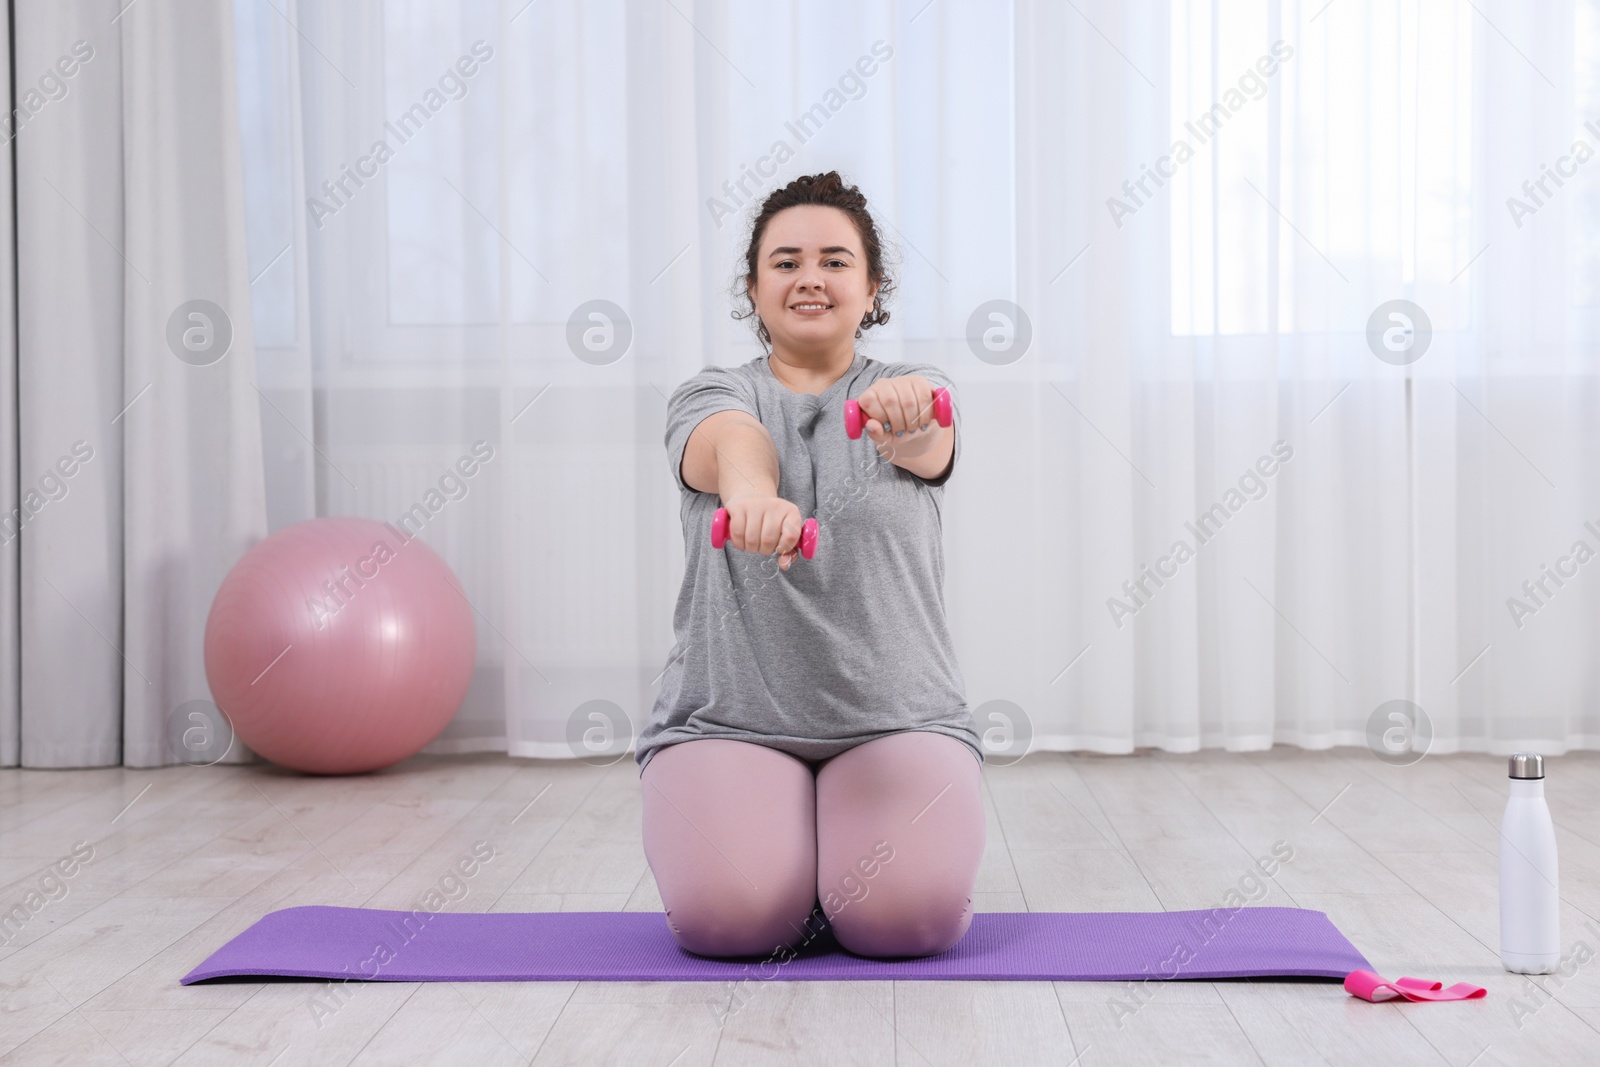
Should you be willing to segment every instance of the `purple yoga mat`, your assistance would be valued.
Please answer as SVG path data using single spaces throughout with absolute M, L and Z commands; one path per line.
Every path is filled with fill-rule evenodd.
M 965 938 L 941 955 L 913 959 L 879 960 L 853 956 L 839 947 L 826 926 L 788 958 L 768 956 L 735 961 L 700 958 L 679 948 L 661 912 L 432 913 L 305 905 L 272 912 L 227 943 L 182 979 L 183 984 L 230 976 L 286 976 L 407 981 L 726 981 L 756 977 L 798 980 L 940 979 L 969 980 L 1114 980 L 1310 976 L 1339 979 L 1372 966 L 1320 911 L 1275 907 L 1207 911 L 1074 913 L 1002 912 L 976 914 Z

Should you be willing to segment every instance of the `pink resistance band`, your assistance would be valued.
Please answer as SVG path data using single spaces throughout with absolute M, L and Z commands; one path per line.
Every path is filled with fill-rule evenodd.
M 1487 990 L 1463 982 L 1454 984 L 1447 989 L 1441 989 L 1442 983 L 1409 977 L 1402 977 L 1391 983 L 1369 970 L 1355 970 L 1346 977 L 1344 987 L 1351 995 L 1376 1003 L 1403 997 L 1409 1001 L 1452 1001 L 1484 998 Z

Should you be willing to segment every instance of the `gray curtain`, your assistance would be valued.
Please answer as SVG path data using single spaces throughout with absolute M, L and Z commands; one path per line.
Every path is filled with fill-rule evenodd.
M 187 702 L 208 699 L 202 659 L 203 626 L 211 597 L 229 566 L 266 531 L 259 410 L 244 237 L 231 6 L 202 0 L 135 3 L 13 0 L 13 87 L 15 234 L 6 211 L 4 264 L 5 382 L 0 397 L 0 483 L 10 523 L 0 572 L 1 764 L 41 767 L 160 764 L 174 760 L 166 741 L 169 718 Z

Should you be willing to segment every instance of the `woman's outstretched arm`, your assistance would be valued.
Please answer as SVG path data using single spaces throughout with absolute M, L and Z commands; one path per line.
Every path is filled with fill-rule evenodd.
M 753 494 L 776 496 L 779 480 L 778 456 L 770 434 L 760 422 L 746 412 L 731 409 L 713 413 L 698 424 L 687 441 L 681 467 L 684 482 L 699 492 L 718 494 L 725 505 L 735 497 Z
M 723 410 L 706 417 L 696 427 L 686 443 L 680 469 L 685 483 L 700 492 L 717 494 L 729 514 L 728 538 L 736 549 L 768 555 L 778 551 L 780 568 L 786 571 L 797 555 L 802 519 L 797 506 L 777 496 L 780 475 L 777 451 L 768 430 L 749 413 L 737 410 Z

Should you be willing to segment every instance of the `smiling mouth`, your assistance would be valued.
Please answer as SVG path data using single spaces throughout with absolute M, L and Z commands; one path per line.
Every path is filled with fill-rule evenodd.
M 830 303 L 826 303 L 806 302 L 788 306 L 790 310 L 801 311 L 822 311 L 829 310 L 834 306 Z

